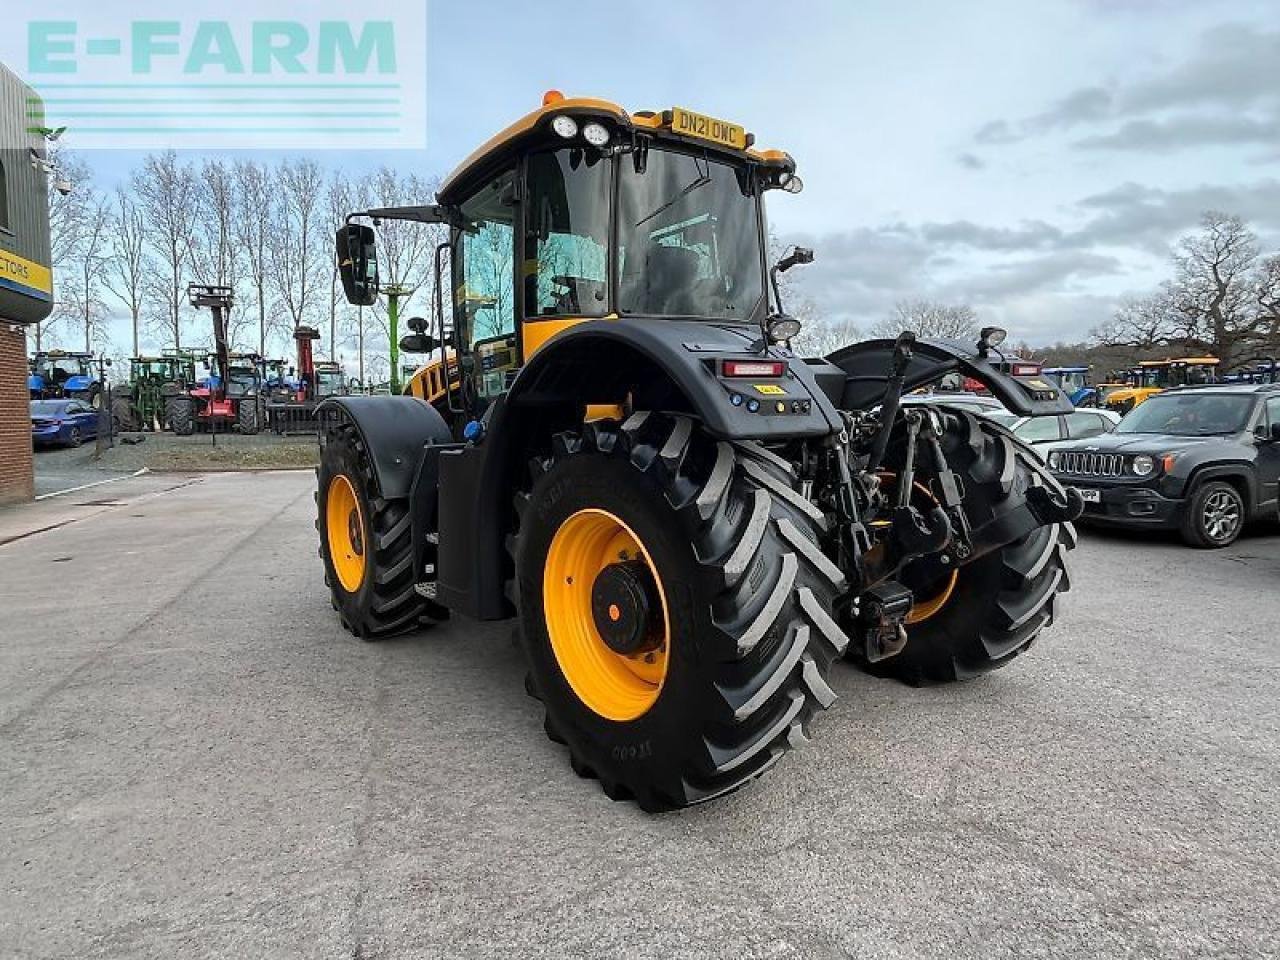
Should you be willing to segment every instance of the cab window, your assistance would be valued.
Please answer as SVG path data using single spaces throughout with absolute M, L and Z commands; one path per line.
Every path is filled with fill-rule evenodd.
M 1280 425 L 1280 397 L 1272 397 L 1267 399 L 1265 407 L 1266 411 L 1266 418 L 1269 429 L 1276 425 Z
M 576 148 L 530 155 L 527 168 L 529 190 L 525 217 L 526 231 L 523 268 L 526 316 L 603 316 L 608 308 L 607 250 L 609 241 L 609 207 L 602 200 L 610 195 L 611 162 L 595 151 Z
M 460 234 L 460 275 L 456 278 L 454 300 L 455 323 L 465 332 L 465 342 L 470 346 L 514 333 L 514 249 L 513 216 L 515 207 L 514 173 L 508 172 L 491 180 L 459 208 L 464 224 Z

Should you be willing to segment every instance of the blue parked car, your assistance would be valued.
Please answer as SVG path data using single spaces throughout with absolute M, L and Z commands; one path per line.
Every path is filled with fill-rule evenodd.
M 84 440 L 96 438 L 100 413 L 81 400 L 70 399 L 30 401 L 33 446 L 52 445 L 79 446 Z

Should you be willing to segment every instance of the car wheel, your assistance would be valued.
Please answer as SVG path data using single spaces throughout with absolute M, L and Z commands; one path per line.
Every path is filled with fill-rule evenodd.
M 1228 482 L 1212 481 L 1198 487 L 1186 505 L 1181 528 L 1183 539 L 1190 545 L 1202 548 L 1219 548 L 1227 546 L 1236 540 L 1243 529 L 1245 521 L 1245 502 L 1239 491 Z
M 78 447 L 82 445 L 83 440 L 81 432 L 78 428 L 74 427 L 70 430 L 68 442 L 70 447 Z

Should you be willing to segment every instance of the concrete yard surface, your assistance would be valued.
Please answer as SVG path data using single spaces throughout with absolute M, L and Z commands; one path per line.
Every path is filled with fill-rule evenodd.
M 739 958 L 1268 957 L 1280 950 L 1280 643 L 1280 536 L 1267 529 L 1222 552 L 1191 551 L 1170 539 L 1083 533 L 1059 622 L 1012 667 L 966 685 L 915 690 L 837 665 L 831 682 L 841 699 L 814 727 L 814 741 L 749 788 L 709 805 L 657 817 L 609 800 L 543 735 L 539 705 L 526 697 L 511 625 L 453 621 L 432 631 L 372 645 L 345 635 L 330 607 L 316 550 L 310 472 L 144 477 L 86 492 L 87 508 L 52 501 L 0 514 L 12 538 L 0 548 L 0 956 L 19 958 L 727 957 Z

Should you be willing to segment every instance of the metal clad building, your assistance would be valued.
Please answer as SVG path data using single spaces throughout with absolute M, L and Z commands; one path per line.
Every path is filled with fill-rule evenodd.
M 29 106 L 39 104 L 34 91 L 0 63 L 0 321 L 31 323 L 45 319 L 52 309 L 52 284 L 46 172 L 31 162 L 30 151 L 35 148 L 43 157 L 44 141 L 40 135 L 29 132 L 29 128 L 40 121 L 28 120 Z
M 30 152 L 33 148 L 43 155 L 44 137 L 30 132 L 29 106 L 40 106 L 32 90 L 0 63 L 0 504 L 31 499 L 34 488 L 27 378 L 26 325 L 42 320 L 51 313 L 53 292 L 50 264 L 50 240 L 46 174 L 41 166 L 32 164 Z

